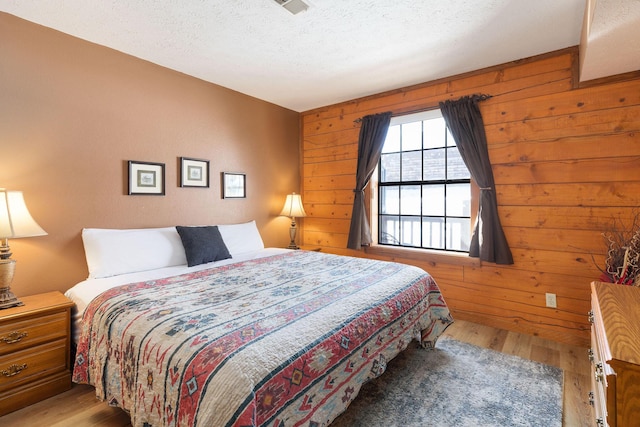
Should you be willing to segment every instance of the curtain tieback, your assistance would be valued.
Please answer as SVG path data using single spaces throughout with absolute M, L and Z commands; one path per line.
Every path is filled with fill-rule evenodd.
M 479 190 L 489 191 L 494 189 L 491 187 L 482 187 L 484 188 L 479 188 Z

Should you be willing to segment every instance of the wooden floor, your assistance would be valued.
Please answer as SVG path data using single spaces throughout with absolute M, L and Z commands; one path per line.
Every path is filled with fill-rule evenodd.
M 588 394 L 590 390 L 590 369 L 586 348 L 576 347 L 534 337 L 458 320 L 446 330 L 445 334 L 462 341 L 540 362 L 559 367 L 564 370 L 564 413 L 563 426 L 568 427 L 593 426 L 591 408 L 588 403 Z M 75 385 L 71 390 L 0 418 L 0 426 L 5 427 L 19 426 L 70 427 L 98 426 L 103 427 L 124 427 L 131 426 L 129 417 L 119 409 L 110 407 L 105 403 L 97 401 L 92 387 L 79 385 Z

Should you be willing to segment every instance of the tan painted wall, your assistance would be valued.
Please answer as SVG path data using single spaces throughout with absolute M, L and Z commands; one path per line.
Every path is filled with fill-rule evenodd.
M 299 114 L 244 95 L 5 14 L 0 12 L 0 187 L 23 191 L 31 214 L 49 234 L 43 237 L 10 240 L 17 268 L 12 290 L 19 296 L 52 290 L 65 290 L 87 276 L 80 232 L 83 227 L 125 228 L 238 222 L 255 219 L 268 246 L 287 246 L 289 220 L 277 216 L 287 194 L 299 188 Z M 166 163 L 166 196 L 126 196 L 126 159 Z M 209 159 L 211 163 L 211 188 L 179 188 L 179 156 Z M 247 198 L 243 200 L 222 200 L 219 174 L 223 171 L 247 172 Z

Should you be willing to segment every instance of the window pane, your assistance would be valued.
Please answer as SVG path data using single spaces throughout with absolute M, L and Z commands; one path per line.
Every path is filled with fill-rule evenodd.
M 422 225 L 422 233 L 423 241 L 422 246 L 428 248 L 441 249 L 445 249 L 444 242 L 444 238 L 445 234 L 444 229 L 444 218 L 423 218 Z
M 423 204 L 422 202 L 423 215 L 434 216 L 445 216 L 445 198 L 444 185 L 424 185 L 423 188 Z
M 410 152 L 406 152 L 402 154 L 402 181 L 422 181 L 422 151 L 412 151 Z
M 400 214 L 403 215 L 421 215 L 421 197 L 420 186 L 415 185 L 413 186 L 402 186 L 400 193 L 400 207 L 401 205 Z
M 395 125 L 389 127 L 386 138 L 383 148 L 382 153 L 399 152 L 400 150 L 400 125 Z
M 470 174 L 464 162 L 461 157 L 457 147 L 452 147 L 447 149 L 447 179 L 470 179 Z
M 445 157 L 445 148 L 440 149 L 434 149 L 423 151 L 424 161 L 424 180 L 443 180 L 446 178 Z
M 421 247 L 421 221 L 420 217 L 401 217 L 401 244 L 405 246 L 410 246 Z
M 443 118 L 437 118 L 439 119 L 424 120 L 424 148 L 434 148 L 445 147 L 446 140 L 445 139 L 446 126 L 445 122 Z
M 447 142 L 447 146 L 451 147 L 452 146 L 456 146 L 457 144 L 455 140 L 448 127 L 446 127 Z
M 379 185 L 378 242 L 382 244 L 450 251 L 468 251 L 471 236 L 470 223 L 471 188 L 470 175 L 457 148 L 456 143 L 439 111 L 435 110 L 392 118 L 379 165 L 380 180 Z
M 402 151 L 418 150 L 422 150 L 422 122 L 414 122 L 401 125 L 402 129 Z
M 384 215 L 380 217 L 379 232 L 379 242 L 385 244 L 400 245 L 400 240 L 399 238 L 400 234 L 400 226 L 399 217 L 393 216 L 386 216 Z
M 385 154 L 381 155 L 380 172 L 380 176 L 381 182 L 400 182 L 400 153 L 396 153 L 394 154 Z
M 452 250 L 467 251 L 469 250 L 470 238 L 470 219 L 466 218 L 448 218 L 446 228 L 447 248 Z
M 463 216 L 470 217 L 470 203 L 471 205 L 470 184 L 451 184 L 447 185 L 446 202 L 446 216 Z
M 386 186 L 380 188 L 380 212 L 383 214 L 399 214 L 399 186 Z

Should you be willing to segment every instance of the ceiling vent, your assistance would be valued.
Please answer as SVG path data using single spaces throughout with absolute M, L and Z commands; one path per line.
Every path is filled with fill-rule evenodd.
M 301 12 L 305 11 L 309 8 L 309 4 L 308 4 L 301 0 L 273 0 L 278 4 L 282 6 L 290 12 L 295 15 Z

